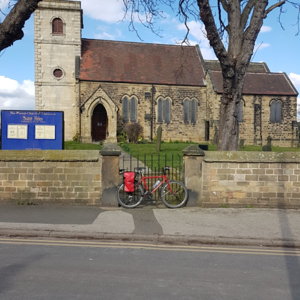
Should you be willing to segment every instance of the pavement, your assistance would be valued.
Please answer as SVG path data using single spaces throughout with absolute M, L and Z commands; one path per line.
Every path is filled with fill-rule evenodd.
M 292 247 L 300 248 L 300 210 L 292 209 L 233 208 L 210 208 L 188 207 L 177 209 L 158 208 L 151 206 L 139 207 L 134 209 L 112 208 L 106 208 L 90 206 L 34 205 L 22 205 L 0 204 L 0 237 L 66 238 L 110 240 L 178 244 L 202 244 Z

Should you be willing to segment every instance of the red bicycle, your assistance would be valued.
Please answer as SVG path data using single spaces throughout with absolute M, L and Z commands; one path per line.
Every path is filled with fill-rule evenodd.
M 171 208 L 177 208 L 181 207 L 185 205 L 188 199 L 188 191 L 184 184 L 178 181 L 169 179 L 167 173 L 171 169 L 168 167 L 163 167 L 163 174 L 152 176 L 145 176 L 143 172 L 147 169 L 143 167 L 138 167 L 140 168 L 135 168 L 135 172 L 128 172 L 124 169 L 120 169 L 120 174 L 123 174 L 123 177 L 126 178 L 126 173 L 131 173 L 132 177 L 132 187 L 126 186 L 125 180 L 118 188 L 117 195 L 118 201 L 121 206 L 125 208 L 133 208 L 138 206 L 144 199 L 151 200 L 154 193 L 158 190 L 159 197 L 166 207 Z M 153 182 L 153 180 L 156 180 L 155 184 L 150 186 L 147 182 Z

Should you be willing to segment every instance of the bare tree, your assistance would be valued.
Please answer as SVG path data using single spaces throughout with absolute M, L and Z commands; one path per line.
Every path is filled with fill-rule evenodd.
M 184 18 L 188 33 L 188 18 L 193 17 L 201 20 L 205 26 L 207 37 L 220 63 L 223 77 L 223 93 L 221 98 L 220 113 L 218 150 L 237 150 L 239 138 L 238 105 L 241 100 L 246 70 L 253 55 L 256 40 L 265 19 L 273 10 L 278 9 L 281 15 L 283 6 L 290 3 L 294 8 L 298 9 L 298 26 L 299 24 L 299 18 L 300 4 L 289 0 L 178 0 L 179 11 Z M 175 1 L 165 0 L 123 0 L 127 12 L 136 14 L 138 12 L 147 13 L 154 16 L 158 6 L 158 2 L 165 4 L 170 4 Z
M 16 1 L 11 1 L 12 8 L 9 12 L 5 17 L 2 23 L 0 23 L 0 51 L 12 45 L 15 41 L 23 38 L 24 34 L 22 29 L 27 19 L 29 19 L 31 15 L 35 10 L 37 8 L 38 4 L 41 0 L 20 0 Z M 15 2 L 13 6 L 12 2 Z

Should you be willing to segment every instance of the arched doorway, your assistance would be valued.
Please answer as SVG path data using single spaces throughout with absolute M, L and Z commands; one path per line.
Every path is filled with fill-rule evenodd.
M 106 139 L 108 121 L 107 114 L 106 110 L 102 104 L 98 104 L 95 108 L 93 112 L 92 119 L 92 127 L 91 129 L 92 141 L 101 141 Z

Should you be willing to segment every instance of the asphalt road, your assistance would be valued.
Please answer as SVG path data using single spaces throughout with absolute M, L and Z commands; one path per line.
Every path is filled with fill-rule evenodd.
M 293 300 L 300 299 L 300 251 L 289 249 L 212 247 L 204 246 L 177 246 L 142 244 L 110 243 L 96 241 L 8 239 L 0 238 L 0 296 L 1 300 L 14 299 L 135 299 L 222 299 L 239 300 L 248 299 Z

